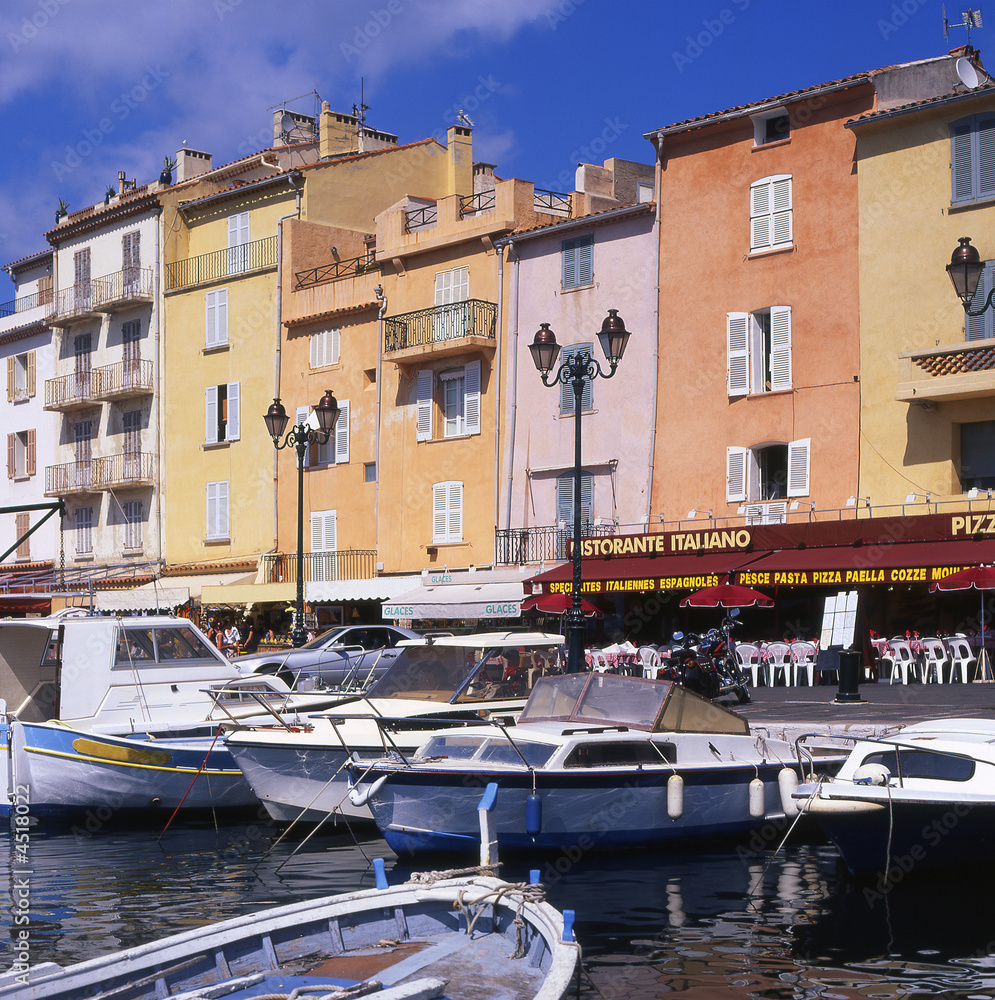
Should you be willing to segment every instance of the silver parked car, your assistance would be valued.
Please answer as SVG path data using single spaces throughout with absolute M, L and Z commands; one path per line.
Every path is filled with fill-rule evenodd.
M 407 649 L 396 645 L 401 639 L 420 639 L 419 634 L 411 630 L 389 625 L 352 625 L 336 627 L 322 634 L 299 648 L 260 652 L 239 657 L 232 661 L 243 674 L 275 674 L 294 687 L 302 679 L 314 680 L 329 688 L 346 686 L 360 690 L 378 678 L 399 659 L 407 656 Z

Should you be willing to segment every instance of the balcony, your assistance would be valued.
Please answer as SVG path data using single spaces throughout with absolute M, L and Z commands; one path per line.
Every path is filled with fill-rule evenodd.
M 150 486 L 154 481 L 154 454 L 139 452 L 130 452 L 47 467 L 45 471 L 45 496 L 61 496 L 92 493 L 119 487 Z
M 51 322 L 53 326 L 67 326 L 75 322 L 96 317 L 123 308 L 152 301 L 154 296 L 153 271 L 149 268 L 127 268 L 111 274 L 59 290 L 55 297 L 55 303 Z
M 169 291 L 213 281 L 249 274 L 277 266 L 278 237 L 272 236 L 260 240 L 169 263 L 165 268 L 165 289 Z
M 464 301 L 403 314 L 385 319 L 384 356 L 396 362 L 419 359 L 428 355 L 435 357 L 461 354 L 472 348 L 494 351 L 495 347 L 496 327 L 496 304 L 480 300 L 470 299 Z
M 564 527 L 554 526 L 540 526 L 525 528 L 497 529 L 495 533 L 495 563 L 499 565 L 525 565 L 565 561 L 571 556 L 570 545 L 573 533 L 572 522 Z M 587 537 L 606 537 L 616 535 L 620 529 L 615 523 L 602 524 L 587 522 L 582 525 L 582 536 Z
M 353 549 L 303 553 L 303 572 L 305 581 L 327 581 L 353 579 L 375 579 L 376 550 Z M 271 553 L 261 556 L 262 581 L 266 583 L 297 582 L 297 564 L 296 553 Z
M 330 264 L 300 272 L 295 273 L 295 291 L 321 284 L 341 278 L 358 275 L 374 269 L 378 266 L 374 253 L 372 251 L 362 256 L 341 261 L 335 261 Z
M 131 359 L 114 364 L 46 380 L 44 409 L 54 411 L 69 412 L 91 406 L 98 402 L 140 397 L 152 394 L 154 390 L 152 361 L 143 359 Z
M 53 307 L 53 290 L 49 289 L 17 298 L 6 303 L 0 304 L 0 319 L 6 318 L 30 311 L 36 308 L 45 306 Z M 46 312 L 52 311 L 50 307 Z
M 988 339 L 899 353 L 899 381 L 895 394 L 895 400 L 907 402 L 929 402 L 958 400 L 995 395 L 995 339 Z

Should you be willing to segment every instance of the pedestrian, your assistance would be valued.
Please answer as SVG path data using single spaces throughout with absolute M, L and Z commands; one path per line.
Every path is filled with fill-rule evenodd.
M 246 653 L 256 653 L 264 632 L 264 622 L 260 616 L 250 628 L 248 634 L 243 651 Z
M 235 658 L 239 655 L 242 638 L 239 630 L 232 619 L 226 621 L 227 626 L 222 636 L 221 649 L 229 659 Z

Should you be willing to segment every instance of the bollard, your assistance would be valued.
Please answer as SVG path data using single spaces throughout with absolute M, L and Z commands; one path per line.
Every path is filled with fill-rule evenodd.
M 835 703 L 850 703 L 863 701 L 858 692 L 859 676 L 861 667 L 862 655 L 859 651 L 849 650 L 841 650 L 839 654 L 839 685 Z

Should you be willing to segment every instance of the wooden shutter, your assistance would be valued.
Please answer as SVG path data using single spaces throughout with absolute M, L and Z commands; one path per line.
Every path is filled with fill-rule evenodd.
M 140 267 L 140 231 L 136 230 L 122 235 L 122 269 L 126 271 Z
M 334 445 L 334 455 L 333 462 L 338 463 L 347 463 L 349 459 L 350 419 L 350 406 L 349 401 L 339 401 L 339 413 L 333 433 Z
M 75 283 L 78 285 L 88 285 L 90 281 L 90 248 L 85 248 L 75 253 L 74 258 L 74 267 Z
M 29 429 L 26 433 L 25 466 L 25 474 L 28 476 L 34 476 L 36 472 L 36 433 L 35 429 Z
M 792 242 L 792 180 L 789 176 L 772 179 L 771 186 L 772 237 L 772 246 L 783 246 Z
M 463 484 L 460 480 L 448 483 L 447 510 L 447 527 L 450 542 L 462 542 L 462 494 Z
M 232 441 L 240 439 L 240 383 L 227 383 L 227 407 L 226 440 Z
M 560 415 L 572 414 L 574 410 L 575 399 L 573 387 L 568 383 L 560 383 Z M 561 363 L 581 353 L 586 353 L 590 359 L 593 351 L 593 343 L 582 343 L 562 348 L 560 356 Z M 587 411 L 593 409 L 593 381 L 589 377 L 585 377 L 581 402 L 582 410 Z
M 228 505 L 229 485 L 227 481 L 207 483 L 207 538 L 223 538 L 228 537 L 229 529 Z
M 26 390 L 28 397 L 34 397 L 36 390 L 36 354 L 33 349 L 27 353 Z
M 577 239 L 575 267 L 575 279 L 578 286 L 590 285 L 593 281 L 593 235 Z
M 311 579 L 315 581 L 329 581 L 337 579 L 337 512 L 333 510 L 311 512 L 310 518 L 311 540 Z
M 563 288 L 569 288 L 576 286 L 575 273 L 575 262 L 576 254 L 575 245 L 573 240 L 565 240 L 562 244 L 562 263 L 561 283 Z
M 995 318 L 992 310 L 986 310 L 979 315 L 973 316 L 965 314 L 965 341 L 971 341 L 985 339 L 995 336 Z M 995 284 L 995 261 L 986 261 L 981 275 L 975 295 L 970 304 L 970 310 L 979 312 L 985 304 L 988 296 Z
M 316 419 L 313 424 L 309 422 L 310 414 L 309 407 L 297 407 L 294 426 L 306 425 L 307 426 L 316 426 Z M 318 446 L 314 441 L 305 449 L 304 468 L 309 468 L 311 465 L 320 461 L 319 457 L 317 453 Z
M 218 442 L 218 387 L 210 386 L 205 389 L 205 443 L 214 444 Z
M 973 192 L 972 141 L 974 130 L 974 116 L 951 124 L 951 144 L 952 202 L 956 203 L 962 201 L 970 200 Z
M 217 293 L 214 291 L 210 291 L 205 294 L 205 343 L 207 347 L 214 346 L 217 342 Z
M 16 436 L 12 433 L 8 433 L 7 438 L 7 475 L 9 479 L 14 478 L 16 466 Z
M 481 433 L 480 414 L 480 394 L 481 364 L 478 359 L 467 364 L 464 368 L 464 434 L 477 434 Z
M 556 514 L 557 524 L 564 523 L 568 531 L 572 530 L 574 505 L 574 473 L 570 472 L 559 475 L 556 480 Z M 593 513 L 594 476 L 588 472 L 581 472 L 581 510 L 582 530 L 589 529 Z
M 427 441 L 432 439 L 432 417 L 434 376 L 432 369 L 422 369 L 417 372 L 416 395 L 416 441 Z
M 435 483 L 433 487 L 433 517 L 432 540 L 437 543 L 448 541 L 447 526 L 448 528 L 447 509 L 448 483 Z
M 791 309 L 787 306 L 772 306 L 770 310 L 771 336 L 770 373 L 772 391 L 790 389 L 792 384 L 791 357 Z
M 750 211 L 751 234 L 750 245 L 751 250 L 762 249 L 770 247 L 772 238 L 770 212 L 770 183 L 768 179 L 752 183 L 750 193 L 751 200 Z
M 977 158 L 978 166 L 977 171 L 978 183 L 976 196 L 980 198 L 990 197 L 995 194 L 995 116 L 988 114 L 977 116 Z
M 794 441 L 788 443 L 787 482 L 787 497 L 805 496 L 810 493 L 810 451 L 811 439 L 807 438 Z
M 727 487 L 726 498 L 728 502 L 737 502 L 744 501 L 747 497 L 747 466 L 749 454 L 748 449 L 741 447 L 727 447 L 727 466 L 726 475 Z
M 15 396 L 15 357 L 11 355 L 7 357 L 7 401 L 10 402 L 14 400 Z
M 727 313 L 727 394 L 732 397 L 749 394 L 750 389 L 749 336 L 751 318 L 748 313 Z

